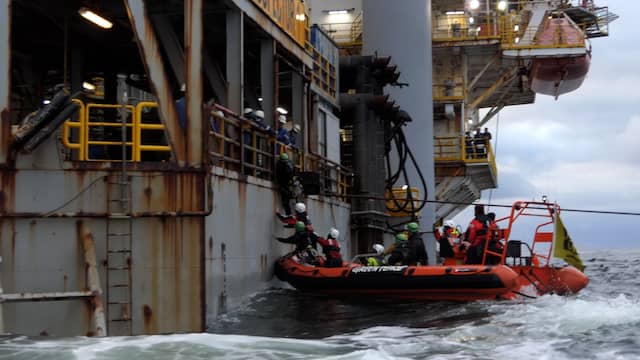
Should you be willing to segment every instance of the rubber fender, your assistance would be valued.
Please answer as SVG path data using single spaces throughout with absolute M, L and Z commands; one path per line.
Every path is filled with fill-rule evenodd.
M 39 131 L 32 135 L 22 148 L 22 153 L 29 153 L 37 147 L 53 133 L 64 121 L 72 116 L 81 107 L 76 103 L 72 102 L 65 107 L 50 121 L 42 127 Z
M 19 148 L 31 138 L 39 130 L 53 118 L 70 103 L 69 93 L 64 88 L 56 93 L 50 103 L 44 106 L 34 115 L 28 115 L 22 122 L 18 128 L 13 138 L 13 148 Z

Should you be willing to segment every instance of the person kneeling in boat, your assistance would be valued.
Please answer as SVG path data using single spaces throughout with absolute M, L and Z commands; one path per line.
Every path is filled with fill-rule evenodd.
M 450 265 L 463 264 L 465 256 L 465 248 L 470 244 L 466 243 L 462 243 L 460 238 L 461 232 L 453 220 L 446 220 L 441 227 L 438 228 L 434 227 L 434 236 L 439 246 L 439 257 L 441 258 L 444 265 Z
M 376 243 L 372 247 L 376 254 L 375 256 L 371 256 L 367 257 L 366 261 L 366 265 L 369 266 L 379 266 L 386 265 L 386 262 L 384 258 L 384 246 Z
M 384 251 L 384 255 L 390 254 L 388 261 L 388 265 L 404 265 L 408 264 L 410 250 L 407 235 L 403 232 L 399 232 L 401 233 L 396 234 L 396 242 Z
M 312 231 L 309 232 L 304 222 L 299 221 L 294 224 L 295 233 L 288 237 L 275 237 L 279 242 L 291 244 L 295 244 L 296 246 L 295 252 L 301 262 L 303 262 L 314 265 L 317 264 L 317 257 L 316 244 L 318 240 L 318 236 Z
M 331 228 L 328 234 L 326 239 L 321 237 L 320 236 L 317 240 L 321 246 L 326 259 L 324 262 L 324 267 L 341 267 L 343 263 L 342 257 L 340 251 L 340 245 L 338 241 L 339 232 L 336 228 Z

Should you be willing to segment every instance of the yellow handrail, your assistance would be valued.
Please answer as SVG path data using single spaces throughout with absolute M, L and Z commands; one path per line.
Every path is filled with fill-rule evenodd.
M 83 102 L 77 99 L 72 99 L 72 101 L 80 106 L 78 113 L 78 119 L 79 120 L 75 121 L 71 119 L 66 120 L 63 126 L 63 133 L 62 140 L 64 146 L 70 149 L 78 151 L 78 160 L 85 161 L 86 159 L 83 145 L 86 134 L 84 133 L 85 111 L 85 106 Z M 69 139 L 72 129 L 78 129 L 78 142 L 71 142 Z
M 170 146 L 166 145 L 157 145 L 159 144 L 152 145 L 143 143 L 143 139 L 142 132 L 147 130 L 152 131 L 164 131 L 164 126 L 158 119 L 158 123 L 144 123 L 142 115 L 145 109 L 157 109 L 158 105 L 156 102 L 139 102 L 135 108 L 135 118 L 133 131 L 134 137 L 133 144 L 133 161 L 141 161 L 143 151 L 170 152 L 171 150 Z

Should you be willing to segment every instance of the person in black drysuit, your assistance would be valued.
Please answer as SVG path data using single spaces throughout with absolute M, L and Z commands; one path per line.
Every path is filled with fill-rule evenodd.
M 391 254 L 388 259 L 388 265 L 406 265 L 408 262 L 410 250 L 409 245 L 407 239 L 407 235 L 401 232 L 396 235 L 396 242 L 383 252 L 384 255 Z
M 427 254 L 423 240 L 420 234 L 419 230 L 419 226 L 416 222 L 412 222 L 407 225 L 407 231 L 409 232 L 408 245 L 410 250 L 409 255 L 406 261 L 408 265 L 418 265 L 416 264 L 424 265 L 428 265 Z
M 283 243 L 294 244 L 296 245 L 295 251 L 302 261 L 313 264 L 317 262 L 317 253 L 316 249 L 318 237 L 313 231 L 308 231 L 306 226 L 303 222 L 299 221 L 295 225 L 295 233 L 288 237 L 276 237 L 276 240 Z
M 290 200 L 295 196 L 292 192 L 292 185 L 295 174 L 295 168 L 293 163 L 289 158 L 288 154 L 284 152 L 280 154 L 279 159 L 276 164 L 276 168 L 275 173 L 276 177 L 276 181 L 278 185 L 280 194 L 282 208 L 286 216 L 292 215 L 291 214 Z

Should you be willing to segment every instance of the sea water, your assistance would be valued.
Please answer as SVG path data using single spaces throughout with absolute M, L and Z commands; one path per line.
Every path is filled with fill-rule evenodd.
M 223 316 L 210 320 L 208 333 L 104 338 L 32 338 L 20 336 L 7 336 L 0 338 L 0 359 L 260 359 L 537 359 L 640 359 L 640 251 L 583 253 L 587 274 L 591 280 L 589 286 L 577 295 L 566 297 L 552 295 L 514 301 L 458 303 L 436 302 L 391 302 L 368 298 L 344 300 L 302 294 L 292 289 L 274 289 L 256 294 Z

